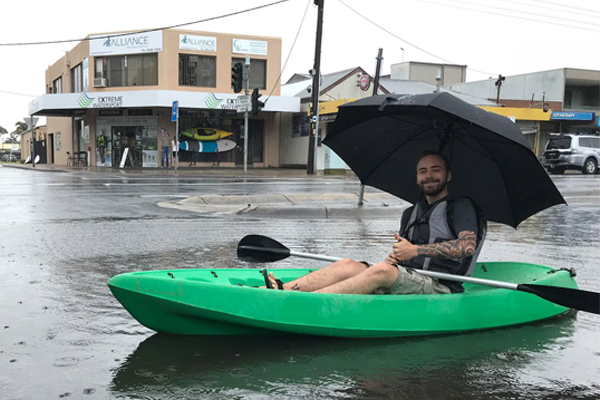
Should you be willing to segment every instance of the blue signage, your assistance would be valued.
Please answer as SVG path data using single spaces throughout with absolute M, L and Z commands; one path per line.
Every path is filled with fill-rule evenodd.
M 562 120 L 585 121 L 593 121 L 595 118 L 595 113 L 591 112 L 592 113 L 579 112 L 557 111 L 553 111 L 551 115 L 551 120 Z
M 600 118 L 598 118 L 597 122 L 597 126 L 600 127 Z
M 172 112 L 172 117 L 171 121 L 177 121 L 178 117 L 178 101 L 173 101 Z

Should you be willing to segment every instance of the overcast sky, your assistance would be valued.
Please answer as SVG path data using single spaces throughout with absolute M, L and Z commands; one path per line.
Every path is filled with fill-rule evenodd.
M 468 65 L 467 81 L 483 80 L 501 73 L 505 76 L 567 67 L 600 70 L 600 0 L 543 1 L 534 0 L 325 0 L 324 23 L 321 67 L 323 74 L 360 66 L 373 75 L 377 50 L 383 48 L 383 74 L 388 74 L 391 64 L 407 61 L 447 62 Z M 75 39 L 94 33 L 156 28 L 196 21 L 270 3 L 277 0 L 174 1 L 161 3 L 120 0 L 104 0 L 100 2 L 77 2 L 62 0 L 26 0 L 3 3 L 0 24 L 0 44 Z M 312 0 L 291 0 L 264 9 L 218 20 L 186 26 L 181 29 L 281 37 L 283 41 L 282 65 L 292 53 L 282 75 L 283 83 L 295 72 L 306 73 L 313 66 L 317 11 Z M 16 122 L 27 116 L 29 101 L 45 93 L 45 69 L 78 43 L 65 43 L 23 46 L 0 46 L 0 125 L 9 131 L 14 130 Z M 308 10 L 296 44 L 292 45 L 307 6 Z

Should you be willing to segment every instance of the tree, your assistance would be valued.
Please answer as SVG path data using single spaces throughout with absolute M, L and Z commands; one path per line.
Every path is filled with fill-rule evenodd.
M 20 134 L 28 130 L 28 126 L 26 122 L 20 121 L 15 124 L 16 128 L 16 133 Z
M 0 134 L 5 134 L 9 132 L 4 128 L 1 126 L 0 127 Z

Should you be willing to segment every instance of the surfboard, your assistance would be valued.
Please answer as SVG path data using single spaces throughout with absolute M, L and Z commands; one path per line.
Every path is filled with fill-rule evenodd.
M 182 150 L 195 152 L 202 153 L 217 153 L 229 151 L 235 148 L 236 144 L 233 140 L 222 139 L 221 140 L 211 141 L 185 141 L 180 143 L 180 149 Z
M 39 154 L 38 156 L 37 154 L 34 160 L 34 164 L 40 163 L 39 162 L 40 158 Z
M 30 162 L 31 160 L 31 156 L 28 156 L 25 161 L 24 164 L 26 164 Z

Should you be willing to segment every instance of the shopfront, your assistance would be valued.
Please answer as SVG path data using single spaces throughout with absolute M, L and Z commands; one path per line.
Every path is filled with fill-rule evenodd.
M 120 166 L 126 147 L 133 157 L 127 159 L 125 164 L 131 167 L 130 163 L 132 159 L 135 167 L 157 167 L 160 160 L 160 155 L 158 151 L 158 126 L 157 117 L 151 116 L 147 117 L 97 117 L 96 122 L 96 149 L 96 166 Z
M 244 121 L 241 114 L 236 113 L 235 110 L 198 110 L 184 109 L 179 112 L 180 121 L 179 126 L 181 142 L 188 142 L 194 150 L 190 151 L 180 150 L 179 161 L 184 165 L 189 164 L 217 166 L 226 165 L 243 165 L 244 133 Z M 248 165 L 264 165 L 264 145 L 266 136 L 264 119 L 249 119 L 248 137 Z M 224 151 L 214 152 L 210 147 L 204 151 L 200 148 L 202 143 L 212 142 L 214 131 L 219 135 L 217 142 L 225 143 L 229 146 Z M 207 140 L 198 132 L 207 134 Z
M 170 111 L 174 100 L 179 101 L 179 139 L 181 143 L 188 142 L 188 149 L 180 149 L 180 165 L 213 166 L 233 167 L 244 165 L 244 122 L 243 113 L 237 113 L 234 107 L 235 94 L 150 90 L 128 92 L 112 92 L 108 95 L 77 93 L 43 95 L 30 103 L 30 115 L 48 115 L 49 130 L 53 130 L 54 117 L 70 117 L 71 133 L 64 123 L 60 127 L 62 147 L 56 146 L 61 158 L 69 165 L 68 158 L 76 154 L 86 154 L 86 161 L 77 164 L 102 167 L 120 167 L 126 148 L 128 153 L 124 165 L 136 168 L 160 168 L 162 138 L 164 134 L 174 139 L 177 123 L 171 120 Z M 278 166 L 279 154 L 279 112 L 295 113 L 299 111 L 299 99 L 272 95 L 260 115 L 249 119 L 248 140 L 248 165 L 257 167 Z M 217 130 L 221 136 L 215 138 L 210 135 Z

